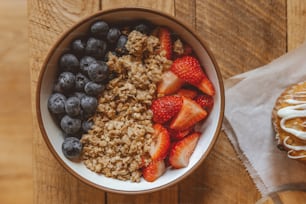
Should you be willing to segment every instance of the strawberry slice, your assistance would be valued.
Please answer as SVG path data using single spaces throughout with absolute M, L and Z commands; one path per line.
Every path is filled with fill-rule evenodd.
M 162 26 L 159 30 L 159 36 L 161 51 L 165 51 L 165 57 L 170 60 L 172 57 L 172 44 L 170 32 L 167 28 L 163 27 Z
M 166 122 L 176 115 L 180 110 L 182 106 L 183 101 L 181 96 L 177 96 L 171 95 L 173 96 L 164 96 L 157 99 L 152 102 L 151 109 L 153 113 L 153 120 L 155 123 L 159 123 L 162 124 Z
M 205 93 L 209 95 L 213 95 L 215 94 L 215 90 L 213 85 L 211 82 L 204 73 L 200 65 L 200 64 L 196 58 L 191 56 L 186 56 L 179 58 L 174 61 L 170 69 L 173 73 L 177 75 L 178 77 L 186 82 L 191 84 L 195 86 Z
M 170 137 L 171 140 L 174 141 L 180 140 L 189 134 L 190 134 L 191 130 L 192 132 L 193 127 L 190 127 L 192 128 L 188 128 L 187 130 L 180 131 L 174 130 L 170 128 L 168 128 L 168 130 Z
M 184 83 L 183 80 L 182 80 L 176 76 L 173 72 L 169 71 L 167 71 L 163 73 L 161 77 L 161 81 L 159 83 L 157 87 L 157 91 L 158 95 L 169 95 L 174 93 L 179 90 Z
M 203 108 L 208 112 L 210 112 L 213 107 L 214 103 L 214 100 L 212 96 L 204 94 L 199 94 L 201 95 L 196 96 L 194 100 Z
M 166 170 L 165 164 L 164 160 L 158 160 L 154 161 L 154 159 L 147 167 L 143 168 L 142 173 L 145 180 L 149 182 L 153 182 L 154 181 L 162 175 Z
M 171 120 L 170 128 L 176 130 L 181 130 L 179 131 L 185 130 L 193 126 L 198 122 L 203 119 L 207 116 L 207 112 L 197 103 L 191 99 L 190 99 L 186 97 L 182 96 L 183 100 L 183 104 L 181 109 L 177 115 L 177 117 L 176 115 L 172 121 Z
M 170 165 L 174 168 L 181 168 L 186 167 L 189 163 L 190 158 L 196 146 L 200 136 L 200 133 L 196 132 L 192 134 L 187 136 L 181 140 L 174 144 L 170 151 L 169 160 Z
M 150 147 L 149 154 L 150 154 L 152 159 L 155 160 L 157 160 L 164 159 L 168 153 L 168 152 L 170 145 L 170 137 L 168 132 L 166 128 L 159 124 L 155 124 L 153 125 L 154 131 L 153 140 Z
M 200 83 L 200 84 L 197 85 L 197 89 L 198 87 L 202 92 L 207 94 L 211 96 L 214 96 L 215 95 L 215 91 L 214 87 L 212 83 L 207 77 L 205 74 L 204 77 Z
M 176 93 L 181 96 L 185 96 L 185 97 L 193 99 L 197 94 L 197 91 L 189 89 L 181 89 Z

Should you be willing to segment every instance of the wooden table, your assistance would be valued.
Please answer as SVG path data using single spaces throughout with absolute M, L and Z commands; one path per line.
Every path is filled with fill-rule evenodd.
M 164 11 L 181 19 L 192 26 L 208 43 L 221 69 L 224 79 L 255 68 L 265 64 L 278 57 L 302 43 L 305 37 L 306 18 L 305 13 L 306 1 L 299 0 L 188 0 L 77 0 L 28 0 L 31 81 L 32 95 L 32 105 L 34 109 L 34 96 L 37 80 L 43 60 L 51 46 L 58 37 L 63 32 L 78 20 L 99 10 L 125 6 L 141 6 L 153 8 Z M 34 190 L 34 203 L 74 203 L 88 203 L 92 204 L 99 203 L 194 203 L 253 203 L 261 197 L 241 162 L 236 155 L 225 134 L 221 133 L 213 151 L 198 169 L 190 176 L 178 184 L 162 191 L 143 195 L 121 195 L 103 192 L 88 186 L 77 180 L 62 168 L 48 150 L 42 138 L 37 125 L 34 113 L 33 160 Z

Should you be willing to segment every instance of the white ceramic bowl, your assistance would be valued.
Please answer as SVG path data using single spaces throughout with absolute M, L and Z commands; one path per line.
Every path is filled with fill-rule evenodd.
M 61 36 L 51 49 L 43 65 L 39 78 L 36 96 L 36 108 L 39 126 L 43 137 L 48 147 L 59 163 L 78 179 L 90 185 L 103 190 L 119 193 L 134 194 L 144 193 L 159 190 L 174 184 L 181 180 L 194 171 L 202 162 L 207 156 L 211 150 L 219 134 L 223 118 L 224 108 L 224 89 L 221 75 L 217 65 L 211 53 L 203 40 L 188 26 L 171 16 L 157 11 L 140 8 L 121 8 L 99 12 L 77 23 Z M 135 183 L 128 181 L 122 181 L 106 177 L 95 173 L 86 168 L 82 162 L 76 163 L 69 160 L 62 154 L 61 146 L 64 138 L 61 130 L 55 123 L 47 107 L 47 102 L 52 90 L 53 85 L 56 77 L 58 61 L 59 57 L 75 37 L 87 32 L 91 23 L 99 19 L 102 19 L 110 23 L 117 23 L 125 20 L 146 19 L 157 25 L 167 26 L 172 30 L 179 34 L 179 36 L 191 45 L 206 73 L 214 85 L 217 93 L 214 97 L 214 107 L 208 118 L 202 126 L 202 135 L 192 156 L 188 167 L 175 170 L 171 169 L 167 170 L 165 174 L 153 182 L 146 182 L 143 178 L 140 183 Z

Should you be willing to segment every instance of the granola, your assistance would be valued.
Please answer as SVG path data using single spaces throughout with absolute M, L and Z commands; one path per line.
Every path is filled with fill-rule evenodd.
M 158 53 L 159 47 L 159 39 L 154 36 L 148 36 L 137 31 L 132 31 L 128 36 L 128 40 L 126 46 L 129 54 L 118 57 L 110 53 L 109 58 L 107 63 L 111 72 L 115 72 L 118 75 L 107 84 L 105 89 L 99 98 L 97 111 L 93 117 L 94 125 L 90 131 L 82 137 L 81 141 L 83 145 L 82 159 L 87 168 L 95 172 L 104 174 L 105 176 L 123 180 L 130 180 L 134 182 L 139 182 L 142 175 L 140 168 L 150 162 L 149 148 L 151 144 L 154 131 L 152 121 L 153 114 L 150 108 L 152 100 L 156 98 L 156 84 L 161 78 L 162 73 L 168 69 L 171 65 L 172 61 L 166 59 L 163 52 Z

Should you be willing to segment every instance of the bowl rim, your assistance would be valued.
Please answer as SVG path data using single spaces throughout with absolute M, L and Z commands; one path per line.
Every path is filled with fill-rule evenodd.
M 57 38 L 56 42 L 52 45 L 47 54 L 41 67 L 36 87 L 36 98 L 35 100 L 36 116 L 39 128 L 45 142 L 48 148 L 56 159 L 69 173 L 82 182 L 97 189 L 102 190 L 113 193 L 124 194 L 129 194 L 133 195 L 140 194 L 150 193 L 164 189 L 178 183 L 195 171 L 203 162 L 207 157 L 213 148 L 220 133 L 224 116 L 225 103 L 225 99 L 224 86 L 222 77 L 220 69 L 212 53 L 209 49 L 206 43 L 197 33 L 193 28 L 175 17 L 169 14 L 163 12 L 159 10 L 154 10 L 149 8 L 141 7 L 118 7 L 120 8 L 115 8 L 103 10 L 98 11 L 78 21 L 72 25 L 69 29 L 64 32 Z M 51 57 L 55 52 L 56 49 L 65 38 L 74 30 L 81 25 L 95 18 L 109 13 L 119 12 L 121 11 L 139 11 L 146 12 L 161 16 L 175 22 L 185 29 L 194 36 L 199 43 L 203 46 L 211 60 L 213 65 L 214 65 L 218 80 L 220 91 L 220 112 L 216 129 L 211 142 L 208 146 L 207 150 L 202 156 L 198 162 L 187 172 L 178 178 L 168 183 L 151 189 L 143 190 L 132 191 L 120 190 L 110 188 L 96 184 L 79 175 L 64 162 L 57 153 L 50 141 L 48 137 L 45 129 L 43 124 L 40 106 L 40 95 L 42 84 L 42 80 L 46 70 L 47 65 Z

